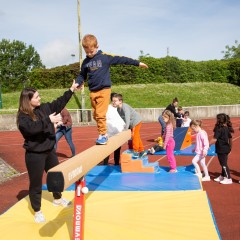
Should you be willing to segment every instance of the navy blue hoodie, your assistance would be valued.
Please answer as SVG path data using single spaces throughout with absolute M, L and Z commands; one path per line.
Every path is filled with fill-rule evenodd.
M 110 71 L 110 66 L 119 64 L 130 65 L 139 66 L 140 62 L 127 57 L 110 55 L 111 54 L 103 53 L 100 49 L 93 58 L 86 57 L 83 62 L 81 68 L 80 74 L 77 78 L 76 82 L 80 85 L 86 80 L 88 80 L 88 84 L 90 92 L 91 91 L 97 91 L 106 88 L 110 88 L 111 86 Z

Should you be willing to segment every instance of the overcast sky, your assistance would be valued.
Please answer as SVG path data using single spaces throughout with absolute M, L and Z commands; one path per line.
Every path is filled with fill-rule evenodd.
M 81 25 L 82 35 L 89 33 L 96 35 L 99 43 L 99 49 L 106 52 L 138 59 L 141 50 L 146 54 L 158 58 L 165 57 L 169 48 L 169 55 L 178 57 L 179 59 L 199 61 L 203 60 L 222 59 L 224 55 L 220 52 L 224 50 L 226 45 L 233 46 L 236 39 L 240 42 L 240 0 L 234 0 L 118 0 L 81 0 Z M 63 65 L 78 61 L 78 33 L 77 0 L 0 0 L 0 39 L 18 40 L 34 47 L 40 55 L 44 65 L 51 67 Z

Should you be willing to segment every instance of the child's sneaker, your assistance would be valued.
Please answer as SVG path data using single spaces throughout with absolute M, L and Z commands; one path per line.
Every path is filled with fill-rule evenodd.
M 230 179 L 223 177 L 225 178 L 221 181 L 219 182 L 222 184 L 232 184 L 232 179 Z
M 214 179 L 214 181 L 219 182 L 223 181 L 224 179 L 224 177 L 220 175 L 220 176 Z
M 108 137 L 105 135 L 100 135 L 98 139 L 96 140 L 96 144 L 99 145 L 106 145 L 108 140 Z
M 202 173 L 195 173 L 194 175 L 198 177 L 198 178 L 202 178 Z
M 202 179 L 202 181 L 211 181 L 210 176 L 204 176 Z
M 170 168 L 169 173 L 177 173 L 177 169 L 171 169 Z
M 139 153 L 137 152 L 133 152 L 132 157 L 132 158 L 137 159 L 139 157 Z
M 63 198 L 59 198 L 61 199 L 55 199 L 54 198 L 53 203 L 54 206 L 58 206 L 69 207 L 67 206 L 71 205 L 71 201 L 68 200 Z
M 36 223 L 42 223 L 46 222 L 45 218 L 42 212 L 40 211 L 38 212 L 36 212 L 34 216 L 34 219 Z
M 153 155 L 155 153 L 155 149 L 153 147 L 150 149 L 150 153 Z
M 139 158 L 141 158 L 147 155 L 147 152 L 145 151 L 141 151 L 139 154 Z

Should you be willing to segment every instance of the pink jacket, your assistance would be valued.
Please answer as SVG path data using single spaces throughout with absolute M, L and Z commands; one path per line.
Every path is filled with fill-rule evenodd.
M 170 124 L 166 124 L 166 125 L 165 131 L 163 136 L 164 144 L 165 149 L 167 145 L 169 140 L 172 138 L 173 138 L 173 128 L 172 124 L 168 123 Z
M 203 155 L 203 151 L 205 150 L 207 152 L 209 148 L 209 143 L 208 136 L 206 132 L 207 131 L 205 131 L 201 129 L 196 135 L 196 143 L 195 147 L 194 151 L 195 149 L 196 154 L 201 155 Z

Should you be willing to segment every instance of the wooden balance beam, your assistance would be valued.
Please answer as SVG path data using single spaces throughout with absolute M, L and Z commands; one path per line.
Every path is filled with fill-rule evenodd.
M 56 166 L 48 171 L 47 176 L 47 187 L 49 192 L 62 192 L 71 185 L 76 182 L 94 167 L 131 138 L 131 131 L 127 130 L 120 133 L 110 138 L 109 139 L 107 145 L 96 145 L 88 149 L 66 161 Z

